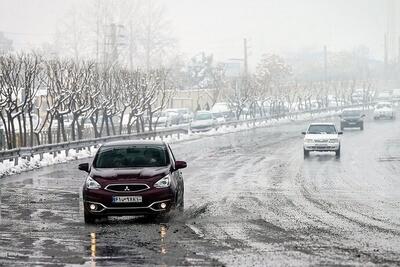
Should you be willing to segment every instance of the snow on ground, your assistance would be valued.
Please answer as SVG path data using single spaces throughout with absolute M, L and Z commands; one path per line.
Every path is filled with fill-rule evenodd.
M 174 135 L 162 138 L 166 143 L 173 143 L 200 138 L 206 136 L 212 136 L 249 130 L 255 128 L 267 127 L 284 124 L 296 121 L 313 120 L 324 117 L 336 115 L 338 111 L 331 111 L 315 114 L 305 114 L 290 116 L 278 119 L 270 119 L 263 121 L 254 122 L 249 123 L 245 122 L 239 124 L 235 126 L 228 125 L 224 125 L 206 132 L 194 133 L 190 132 L 187 134 Z M 62 151 L 55 156 L 49 153 L 44 154 L 41 161 L 39 155 L 36 155 L 29 160 L 20 158 L 17 165 L 14 167 L 14 161 L 4 160 L 0 165 L 0 177 L 19 173 L 51 165 L 84 158 L 93 157 L 97 151 L 97 148 L 93 147 L 89 149 L 83 149 L 76 151 L 73 149 L 69 151 L 68 156 L 66 156 L 65 151 Z M 157 137 L 156 140 L 161 140 L 161 137 Z

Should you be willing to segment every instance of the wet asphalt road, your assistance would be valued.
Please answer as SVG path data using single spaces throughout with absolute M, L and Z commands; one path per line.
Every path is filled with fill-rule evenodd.
M 292 265 L 400 265 L 400 121 L 377 121 L 367 120 L 364 131 L 346 130 L 342 138 L 342 156 L 337 160 L 333 154 L 313 153 L 309 159 L 303 159 L 301 131 L 305 129 L 307 123 L 296 123 L 192 140 L 171 145 L 177 158 L 188 162 L 188 168 L 183 171 L 185 178 L 185 213 L 149 222 L 143 218 L 112 218 L 97 225 L 84 225 L 79 198 L 79 190 L 85 178 L 85 174 L 77 170 L 76 166 L 80 161 L 57 165 L 0 179 L 1 216 L 0 221 L 0 266 L 56 265 L 97 266 L 171 265 L 283 266 Z

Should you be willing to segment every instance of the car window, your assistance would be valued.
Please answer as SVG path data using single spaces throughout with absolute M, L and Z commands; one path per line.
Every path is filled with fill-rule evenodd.
M 333 134 L 337 133 L 336 129 L 334 125 L 310 125 L 308 131 L 309 134 Z
M 196 113 L 195 120 L 207 120 L 212 119 L 212 115 L 208 113 L 198 113 L 197 115 Z
M 345 116 L 359 116 L 361 115 L 360 111 L 354 110 L 347 110 L 343 111 L 342 115 Z
M 379 109 L 386 108 L 390 108 L 392 107 L 388 104 L 381 104 L 377 105 L 378 110 Z
M 161 146 L 133 146 L 127 146 L 123 147 L 105 147 L 100 149 L 96 156 L 94 163 L 94 168 L 123 168 L 146 167 L 156 167 L 167 166 L 169 162 L 166 149 Z

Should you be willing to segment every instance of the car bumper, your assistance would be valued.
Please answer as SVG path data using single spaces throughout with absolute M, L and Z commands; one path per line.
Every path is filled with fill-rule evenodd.
M 395 115 L 392 113 L 377 113 L 379 114 L 374 114 L 374 118 L 391 118 Z
M 213 129 L 213 126 L 207 126 L 203 127 L 192 127 L 190 128 L 191 132 L 202 132 L 209 131 Z
M 363 125 L 363 121 L 341 121 L 341 127 L 359 127 Z
M 327 144 L 304 144 L 304 150 L 309 151 L 322 151 L 320 152 L 327 151 L 335 151 L 339 150 L 340 146 L 340 144 L 338 143 L 331 143 Z
M 83 202 L 85 210 L 94 215 L 105 216 L 118 216 L 143 215 L 158 214 L 168 212 L 173 207 L 175 198 L 173 191 L 170 189 L 159 189 L 142 192 L 136 194 L 116 193 L 101 189 L 95 190 L 83 190 Z M 113 196 L 142 196 L 142 203 L 112 203 Z M 91 204 L 95 205 L 96 209 L 90 209 Z M 161 203 L 165 203 L 165 208 L 161 207 Z

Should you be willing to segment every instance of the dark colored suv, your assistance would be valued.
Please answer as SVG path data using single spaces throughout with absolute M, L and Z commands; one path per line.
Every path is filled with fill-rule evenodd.
M 340 117 L 341 118 L 340 127 L 342 131 L 346 128 L 359 128 L 360 130 L 364 130 L 364 119 L 365 115 L 363 114 L 362 110 L 358 109 L 344 109 L 341 114 Z
M 79 169 L 89 173 L 83 187 L 84 219 L 86 223 L 94 223 L 95 219 L 110 216 L 155 215 L 164 214 L 175 208 L 183 211 L 184 203 L 184 183 L 182 174 L 180 170 L 188 165 L 183 161 L 176 161 L 169 145 L 159 141 L 150 141 L 136 140 L 134 141 L 125 141 L 111 142 L 100 146 L 91 166 L 87 163 L 80 164 Z

